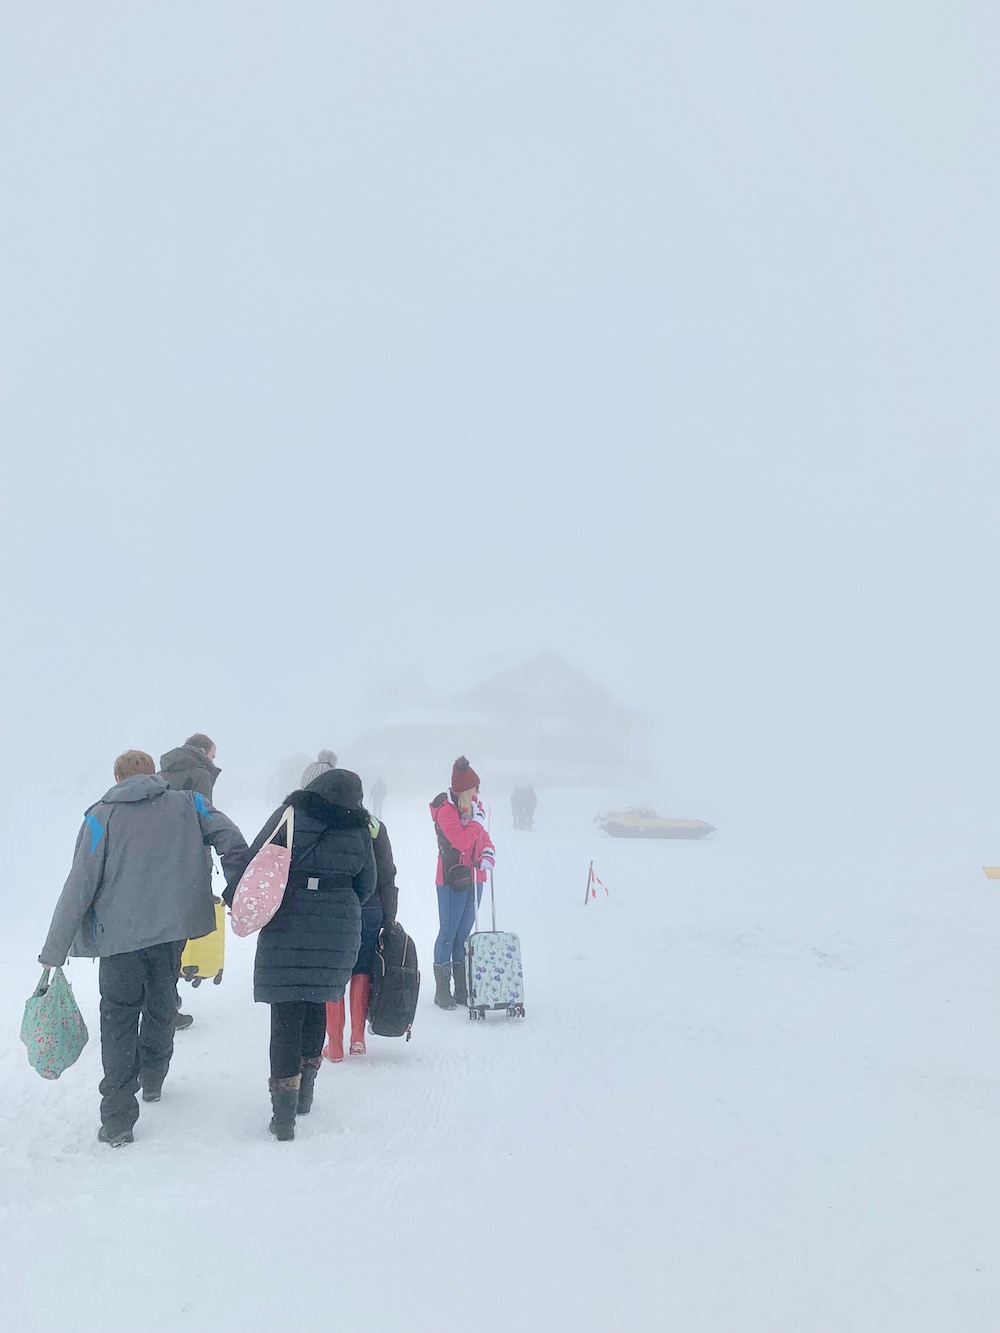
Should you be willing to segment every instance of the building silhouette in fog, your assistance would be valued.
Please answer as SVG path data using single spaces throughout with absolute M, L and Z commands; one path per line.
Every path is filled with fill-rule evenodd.
M 499 790 L 530 782 L 538 786 L 627 786 L 649 778 L 648 725 L 641 715 L 618 704 L 607 691 L 554 653 L 544 653 L 487 678 L 471 689 L 436 699 L 423 698 L 412 707 L 400 707 L 350 742 L 350 753 L 359 772 L 382 772 L 393 788 L 414 791 L 445 782 L 453 759 L 460 752 L 472 757 L 479 771 L 488 770 L 490 789 Z

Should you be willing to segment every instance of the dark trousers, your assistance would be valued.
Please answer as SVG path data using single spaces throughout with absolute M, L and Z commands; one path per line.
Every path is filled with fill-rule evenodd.
M 384 920 L 384 910 L 380 900 L 372 899 L 369 903 L 362 906 L 362 933 L 358 957 L 353 970 L 353 975 L 373 975 L 378 939 Z
M 326 1004 L 294 1001 L 275 1003 L 270 1006 L 271 1016 L 270 1063 L 272 1079 L 289 1078 L 300 1073 L 302 1060 L 321 1056 L 326 1033 Z
M 183 941 L 175 941 L 128 953 L 100 958 L 99 974 L 101 1038 L 104 1077 L 100 1085 L 102 1125 L 113 1134 L 132 1127 L 139 1116 L 137 1094 L 140 1072 L 161 1078 L 166 1074 L 173 1050 L 176 1009 L 175 990 Z

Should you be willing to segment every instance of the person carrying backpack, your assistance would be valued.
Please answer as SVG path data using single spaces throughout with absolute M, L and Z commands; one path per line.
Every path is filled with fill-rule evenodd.
M 398 891 L 395 881 L 396 870 L 386 826 L 373 816 L 369 825 L 376 865 L 376 893 L 361 909 L 362 922 L 361 943 L 350 981 L 349 998 L 351 1024 L 350 1055 L 366 1055 L 365 1031 L 371 992 L 371 983 L 380 933 L 383 927 L 392 926 L 396 918 Z M 326 1008 L 327 1041 L 322 1054 L 332 1062 L 340 1062 L 344 1059 L 343 1038 L 345 1023 L 345 997 L 335 1002 L 328 1002 Z
M 485 810 L 478 796 L 480 780 L 464 755 L 454 762 L 450 789 L 440 794 L 431 802 L 430 810 L 439 846 L 436 881 L 439 915 L 439 933 L 434 946 L 435 1004 L 446 1010 L 467 1004 L 464 946 L 473 926 L 476 906 L 488 873 L 495 864 L 495 848 L 485 826 Z

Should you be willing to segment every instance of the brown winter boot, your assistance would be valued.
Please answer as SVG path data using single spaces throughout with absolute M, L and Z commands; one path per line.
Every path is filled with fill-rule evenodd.
M 297 1107 L 297 1115 L 309 1114 L 313 1101 L 314 1089 L 318 1071 L 322 1063 L 322 1056 L 302 1058 Z
M 269 1128 L 270 1132 L 280 1141 L 288 1141 L 294 1139 L 295 1131 L 295 1119 L 298 1101 L 301 1075 L 297 1074 L 286 1078 L 268 1080 L 273 1113 Z

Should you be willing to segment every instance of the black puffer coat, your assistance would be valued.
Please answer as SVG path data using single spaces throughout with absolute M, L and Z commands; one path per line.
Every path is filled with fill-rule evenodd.
M 254 973 L 254 1000 L 270 1004 L 288 1001 L 326 1002 L 340 999 L 351 976 L 361 939 L 361 906 L 376 888 L 376 868 L 367 811 L 331 804 L 312 791 L 299 790 L 286 799 L 294 808 L 293 862 L 286 890 L 279 910 L 259 934 Z M 272 814 L 246 855 L 247 865 L 281 818 L 284 805 Z M 237 879 L 224 896 L 230 902 Z M 277 841 L 283 845 L 284 830 Z

